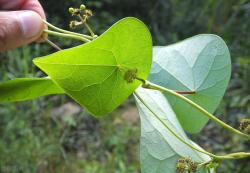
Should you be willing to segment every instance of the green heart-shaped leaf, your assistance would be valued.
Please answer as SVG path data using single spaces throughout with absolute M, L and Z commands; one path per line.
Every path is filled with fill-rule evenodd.
M 47 78 L 18 78 L 2 83 L 0 83 L 0 102 L 12 102 L 29 100 L 42 96 L 53 94 L 63 94 L 64 92 L 61 88 L 56 85 L 51 79 Z
M 151 67 L 152 57 L 152 41 L 150 33 L 145 25 L 140 21 L 138 19 L 129 17 L 121 20 L 115 24 L 103 34 L 95 40 L 89 43 L 73 48 L 65 50 L 43 57 L 34 59 L 34 62 L 37 66 L 50 76 L 52 80 L 60 86 L 70 96 L 80 104 L 85 107 L 88 111 L 97 116 L 103 115 L 113 110 L 125 100 L 140 84 L 140 82 L 135 80 L 130 82 L 129 78 L 133 73 L 137 73 L 137 76 L 146 80 Z
M 157 114 L 161 121 L 165 123 L 170 129 L 180 136 L 183 140 L 197 148 L 203 151 L 198 145 L 194 143 L 187 137 L 180 124 L 175 114 L 167 100 L 161 92 L 140 88 L 138 88 L 135 95 L 136 101 L 140 116 L 141 122 L 141 131 L 140 150 L 140 154 L 142 173 L 176 173 L 176 162 L 179 158 L 184 157 L 191 157 L 194 161 L 199 163 L 204 162 L 211 160 L 210 157 L 191 148 L 183 143 L 170 132 L 154 115 L 151 111 Z M 201 167 L 196 173 L 207 173 L 208 171 L 206 167 Z M 149 105 L 151 110 L 147 109 Z M 211 173 L 215 171 L 210 170 Z M 141 98 L 143 101 L 142 103 Z
M 231 63 L 229 51 L 224 41 L 218 36 L 207 34 L 195 36 L 178 43 L 164 47 L 154 47 L 153 52 L 153 65 L 149 80 L 155 83 L 174 90 L 191 91 L 195 91 L 195 94 L 187 95 L 187 97 L 207 110 L 211 113 L 215 111 L 223 96 L 229 81 L 231 72 Z M 191 133 L 196 133 L 201 130 L 208 120 L 208 118 L 185 102 L 173 96 L 166 95 L 174 110 L 181 124 L 185 130 Z

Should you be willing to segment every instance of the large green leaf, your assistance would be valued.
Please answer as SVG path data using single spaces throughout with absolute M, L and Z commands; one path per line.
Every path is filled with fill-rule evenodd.
M 216 35 L 204 34 L 192 37 L 176 44 L 164 47 L 154 47 L 153 52 L 153 65 L 149 80 L 155 83 L 175 90 L 194 91 L 197 93 L 186 96 L 212 113 L 215 111 L 223 96 L 229 81 L 231 72 L 231 64 L 229 51 L 224 41 Z M 166 95 L 176 114 L 183 128 L 190 133 L 196 133 L 201 130 L 208 120 L 209 119 L 185 102 L 173 96 Z
M 147 107 L 150 106 L 150 109 L 158 115 L 164 123 L 187 142 L 193 145 L 202 150 L 199 146 L 188 139 L 177 119 L 175 114 L 164 95 L 158 91 L 149 90 L 141 88 L 137 88 L 136 93 L 140 98 L 140 99 L 136 96 L 135 95 L 137 106 L 139 111 L 141 122 L 141 127 L 140 156 L 142 173 L 176 173 L 176 169 L 175 165 L 177 160 L 182 157 L 191 157 L 194 161 L 199 162 L 205 162 L 210 160 L 211 158 L 208 156 L 192 149 L 183 143 L 178 139 L 171 133 L 165 127 L 152 113 Z M 207 173 L 206 168 L 202 168 L 197 172 L 202 173 Z M 142 99 L 144 103 L 139 100 Z M 145 104 L 148 106 L 143 105 Z
M 120 20 L 103 34 L 95 40 L 89 43 L 73 48 L 65 50 L 43 57 L 34 59 L 34 62 L 37 66 L 50 76 L 53 81 L 63 88 L 65 92 L 94 115 L 99 116 L 103 115 L 111 111 L 124 101 L 141 83 L 138 81 L 129 82 L 124 79 L 128 71 L 135 72 L 137 71 L 137 76 L 141 78 L 147 78 L 151 67 L 152 57 L 152 42 L 150 33 L 147 28 L 142 22 L 135 18 L 130 17 Z
M 4 102 L 23 101 L 33 99 L 38 97 L 47 95 L 52 94 L 61 94 L 65 92 L 48 78 L 18 78 L 0 84 L 0 102 Z

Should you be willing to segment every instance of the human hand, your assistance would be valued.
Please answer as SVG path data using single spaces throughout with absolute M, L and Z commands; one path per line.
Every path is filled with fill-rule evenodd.
M 30 43 L 34 41 L 39 41 L 43 40 L 42 35 L 43 31 L 47 26 L 43 24 L 42 19 L 45 19 L 45 14 L 41 5 L 38 0 L 0 0 L 0 52 L 3 51 L 21 46 Z

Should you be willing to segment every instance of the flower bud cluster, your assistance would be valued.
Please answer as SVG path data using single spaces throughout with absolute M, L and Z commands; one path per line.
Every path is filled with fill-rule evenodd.
M 239 129 L 244 132 L 248 134 L 250 134 L 250 119 L 246 118 L 244 120 L 243 118 L 240 122 L 240 126 Z
M 70 26 L 71 29 L 75 29 L 76 27 L 84 24 L 89 17 L 93 16 L 93 14 L 91 10 L 86 8 L 86 7 L 83 3 L 79 8 L 75 8 L 71 7 L 69 9 L 69 13 L 73 16 L 78 16 L 80 19 L 80 21 L 75 20 L 70 22 L 69 26 Z
M 185 157 L 183 158 L 179 158 L 181 159 L 177 160 L 176 165 L 176 169 L 178 173 L 183 173 L 188 172 L 193 173 L 197 171 L 198 164 L 195 162 L 189 157 Z

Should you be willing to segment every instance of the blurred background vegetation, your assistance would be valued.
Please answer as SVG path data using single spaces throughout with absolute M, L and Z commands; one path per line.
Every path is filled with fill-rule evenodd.
M 137 111 L 132 97 L 115 111 L 103 119 L 97 119 L 93 118 L 66 96 L 48 96 L 31 101 L 9 104 L 0 104 L 0 172 L 10 173 L 92 173 L 140 173 L 139 152 L 140 124 Z M 223 37 L 230 49 L 233 65 L 233 72 L 228 90 L 220 107 L 216 112 L 221 119 L 237 128 L 239 119 L 250 116 L 250 0 L 206 0 L 202 1 L 192 0 L 92 0 L 85 1 L 77 0 L 40 0 L 47 14 L 48 21 L 60 27 L 68 29 L 68 22 L 72 19 L 67 10 L 70 6 L 77 7 L 84 2 L 94 13 L 94 17 L 89 21 L 95 32 L 100 34 L 116 21 L 127 16 L 133 16 L 139 18 L 147 24 L 151 31 L 155 45 L 167 45 L 200 33 L 213 33 Z M 0 81 L 4 81 L 18 77 L 38 77 L 43 75 L 32 63 L 32 58 L 56 51 L 45 43 L 27 46 L 0 54 Z M 201 134 L 190 136 L 208 150 L 220 153 L 250 149 L 250 145 L 212 123 L 208 124 Z M 224 162 L 217 172 L 238 173 L 250 173 L 250 159 Z M 79 44 L 79 42 L 51 37 L 53 41 L 62 47 L 69 47 Z

